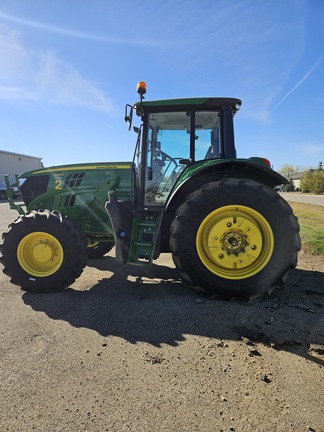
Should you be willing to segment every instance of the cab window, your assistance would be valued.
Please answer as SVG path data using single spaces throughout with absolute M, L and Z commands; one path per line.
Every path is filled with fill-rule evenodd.
M 194 161 L 190 159 L 190 143 L 191 115 L 186 111 L 178 111 L 174 112 L 162 112 L 150 114 L 148 124 L 147 163 L 145 177 L 145 204 L 157 205 L 164 204 L 171 190 L 180 174 L 184 169 L 187 163 Z M 194 155 L 195 161 L 214 158 L 220 157 L 220 119 L 218 111 L 197 111 L 195 114 L 195 148 Z

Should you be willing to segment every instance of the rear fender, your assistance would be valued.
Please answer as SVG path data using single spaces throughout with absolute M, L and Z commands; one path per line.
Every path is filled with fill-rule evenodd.
M 169 245 L 170 227 L 174 218 L 175 213 L 178 207 L 185 201 L 189 194 L 200 188 L 205 184 L 212 181 L 217 181 L 222 178 L 245 178 L 254 180 L 262 184 L 272 188 L 280 184 L 285 184 L 289 182 L 278 173 L 265 165 L 249 159 L 235 159 L 225 161 L 221 160 L 217 160 L 205 162 L 201 162 L 188 166 L 179 179 L 177 184 L 170 196 L 166 204 L 166 208 L 161 226 L 160 241 L 160 252 L 170 252 Z
M 242 178 L 251 179 L 256 181 L 271 188 L 281 184 L 287 184 L 288 180 L 267 166 L 249 159 L 239 160 L 234 160 L 221 162 L 216 160 L 214 164 L 202 165 L 200 169 L 192 169 L 190 174 L 183 175 L 183 182 L 180 178 L 177 186 L 170 196 L 166 204 L 166 211 L 174 211 L 186 198 L 189 194 L 198 189 L 204 184 L 211 181 L 216 181 L 222 178 Z

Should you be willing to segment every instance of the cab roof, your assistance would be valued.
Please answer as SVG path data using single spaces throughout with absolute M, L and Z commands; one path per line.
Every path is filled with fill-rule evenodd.
M 135 107 L 140 110 L 142 108 L 149 111 L 154 110 L 165 109 L 169 108 L 170 109 L 219 109 L 224 106 L 231 106 L 234 112 L 238 111 L 242 103 L 240 99 L 235 98 L 219 97 L 201 97 L 197 98 L 192 98 L 170 99 L 148 101 L 136 102 Z

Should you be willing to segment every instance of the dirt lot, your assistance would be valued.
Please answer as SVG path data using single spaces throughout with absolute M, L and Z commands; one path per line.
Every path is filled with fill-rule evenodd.
M 298 269 L 292 272 L 285 290 L 276 290 L 272 297 L 248 303 L 202 297 L 180 281 L 169 256 L 163 256 L 150 271 L 118 264 L 110 254 L 100 260 L 93 260 L 81 277 L 65 292 L 47 295 L 25 293 L 15 286 L 1 273 L 0 279 L 1 312 L 0 431 L 74 432 L 115 431 L 157 432 L 162 431 L 201 432 L 242 431 L 273 432 L 324 431 L 324 259 L 300 253 Z M 5 204 L 0 204 L 0 232 L 16 216 Z

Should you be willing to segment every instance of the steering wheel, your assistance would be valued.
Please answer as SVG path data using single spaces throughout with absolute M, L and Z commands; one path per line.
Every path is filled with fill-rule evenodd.
M 161 150 L 158 150 L 162 157 L 163 166 L 165 164 L 166 160 L 170 160 L 169 161 L 174 163 L 175 164 L 175 168 L 179 167 L 178 166 L 178 164 L 175 158 L 172 157 L 168 154 Z M 157 160 L 159 160 L 158 158 Z

